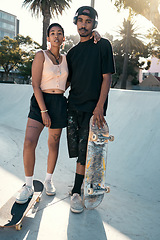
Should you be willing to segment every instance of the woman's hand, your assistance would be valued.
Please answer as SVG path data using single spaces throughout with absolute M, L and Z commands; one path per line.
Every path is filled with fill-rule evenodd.
M 97 31 L 96 31 L 92 31 L 92 34 L 90 39 L 94 37 L 94 42 L 96 45 L 99 40 L 100 42 L 101 36 Z
M 51 120 L 49 115 L 48 112 L 42 112 L 41 114 L 43 122 L 43 123 L 45 126 L 50 128 L 51 124 Z

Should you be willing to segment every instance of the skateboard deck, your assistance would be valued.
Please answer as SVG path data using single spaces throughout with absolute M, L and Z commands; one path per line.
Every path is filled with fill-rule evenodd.
M 19 204 L 15 202 L 18 192 L 9 199 L 0 209 L 0 227 L 14 227 L 17 229 L 15 230 L 20 230 L 22 227 L 22 221 L 28 212 L 36 202 L 39 202 L 44 186 L 42 185 L 44 184 L 37 180 L 34 180 L 33 183 L 34 189 L 34 193 L 32 197 L 27 202 L 23 204 Z
M 88 143 L 86 161 L 86 165 L 84 183 L 84 196 L 83 198 L 85 207 L 89 209 L 93 209 L 99 205 L 102 201 L 104 196 L 104 193 L 110 191 L 109 187 L 105 187 L 106 167 L 107 162 L 108 140 L 113 142 L 114 138 L 113 136 L 109 136 L 109 128 L 106 122 L 103 128 L 99 129 L 96 123 L 93 127 L 93 115 L 90 120 L 89 132 Z

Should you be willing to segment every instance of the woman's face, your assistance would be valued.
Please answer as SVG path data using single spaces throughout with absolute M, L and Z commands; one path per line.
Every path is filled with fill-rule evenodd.
M 61 28 L 57 26 L 55 26 L 51 28 L 49 33 L 49 37 L 47 37 L 47 41 L 51 43 L 52 46 L 59 46 L 63 43 L 64 39 L 64 36 Z

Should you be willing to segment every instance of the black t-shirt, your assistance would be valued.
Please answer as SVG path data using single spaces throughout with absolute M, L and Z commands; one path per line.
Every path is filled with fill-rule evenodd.
M 101 89 L 101 85 L 103 80 L 103 74 L 109 73 L 113 73 L 115 72 L 113 56 L 111 44 L 107 39 L 101 38 L 101 40 L 95 45 L 93 39 L 83 42 L 79 43 L 68 52 L 67 56 L 67 60 L 69 71 L 68 82 L 72 83 L 71 84 L 71 89 L 69 93 L 68 102 L 68 108 L 72 110 L 74 109 L 85 112 L 93 112 L 94 108 L 95 108 L 99 98 Z M 106 111 L 107 107 L 107 98 L 104 107 L 104 116 Z

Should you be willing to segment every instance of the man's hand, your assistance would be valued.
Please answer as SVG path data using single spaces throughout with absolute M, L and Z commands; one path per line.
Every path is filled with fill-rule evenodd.
M 94 114 L 93 119 L 93 125 L 95 125 L 95 122 L 100 130 L 101 127 L 102 129 L 105 123 L 106 125 L 106 123 L 103 113 L 103 108 L 104 107 L 100 106 L 97 105 L 93 112 L 93 116 Z

